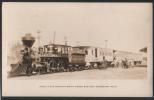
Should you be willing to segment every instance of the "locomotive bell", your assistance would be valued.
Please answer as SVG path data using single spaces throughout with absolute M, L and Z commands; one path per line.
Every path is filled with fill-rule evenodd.
M 22 39 L 23 45 L 30 48 L 32 47 L 35 41 L 35 39 L 32 35 L 31 37 L 31 34 L 25 34 L 24 38 L 23 36 Z

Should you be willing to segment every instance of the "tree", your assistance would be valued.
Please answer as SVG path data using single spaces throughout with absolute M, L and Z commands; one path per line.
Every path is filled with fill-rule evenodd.
M 145 47 L 139 50 L 141 52 L 147 53 L 147 47 Z

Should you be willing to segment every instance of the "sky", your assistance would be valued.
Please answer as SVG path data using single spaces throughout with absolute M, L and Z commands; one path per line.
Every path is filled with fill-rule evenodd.
M 107 44 L 107 48 L 136 52 L 140 49 L 152 43 L 152 3 L 3 3 L 2 10 L 2 30 L 3 34 L 7 34 L 7 38 L 6 38 L 8 46 L 13 45 L 16 41 L 21 42 L 21 36 L 23 36 L 27 33 L 31 33 L 33 36 L 37 37 L 37 32 L 40 31 L 40 45 L 47 44 L 53 40 L 53 35 L 56 31 L 55 43 L 64 44 L 64 37 L 67 37 L 68 44 L 73 46 L 78 45 L 84 45 L 100 47 L 105 47 L 105 40 L 108 40 Z M 34 46 L 38 46 L 38 40 L 36 39 Z

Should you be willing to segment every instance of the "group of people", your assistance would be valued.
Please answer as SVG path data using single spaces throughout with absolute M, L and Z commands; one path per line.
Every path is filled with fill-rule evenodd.
M 119 60 L 116 58 L 114 58 L 113 62 L 111 64 L 112 67 L 117 68 L 119 67 L 127 69 L 128 68 L 132 66 L 131 62 L 130 61 L 129 62 L 127 58 L 120 60 Z

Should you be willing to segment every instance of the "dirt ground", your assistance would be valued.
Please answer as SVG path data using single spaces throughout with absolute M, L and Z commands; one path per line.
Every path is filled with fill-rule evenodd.
M 54 80 L 73 79 L 77 80 L 75 79 L 82 79 L 80 80 L 87 79 L 116 79 L 145 79 L 147 76 L 147 68 L 145 67 L 135 67 L 133 68 L 124 69 L 122 68 L 114 68 L 100 69 L 102 70 L 98 69 L 86 70 L 81 71 L 69 72 L 53 73 L 43 74 L 41 75 L 37 74 L 30 76 L 20 76 L 9 78 L 12 79 L 19 79 L 24 80 L 22 79 L 31 80 L 35 80 L 33 79 L 42 80 Z

